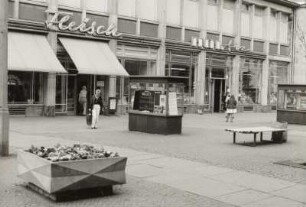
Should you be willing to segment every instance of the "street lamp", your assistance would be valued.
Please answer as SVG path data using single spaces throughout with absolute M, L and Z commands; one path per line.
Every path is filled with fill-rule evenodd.
M 8 13 L 7 15 L 8 7 L 8 0 L 0 0 L 0 156 L 9 156 L 9 115 L 7 102 L 8 80 Z

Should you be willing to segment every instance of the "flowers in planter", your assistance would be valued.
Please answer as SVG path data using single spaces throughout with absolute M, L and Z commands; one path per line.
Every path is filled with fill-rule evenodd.
M 41 147 L 36 147 L 32 145 L 30 149 L 26 150 L 27 151 L 31 153 L 35 154 L 40 157 L 47 159 L 53 162 L 64 161 L 76 160 L 89 159 L 95 159 L 113 157 L 119 157 L 118 153 L 116 152 L 111 152 L 107 151 L 102 147 L 99 149 L 95 148 L 92 146 L 84 144 L 75 144 L 72 146 L 62 146 L 58 144 L 51 148 Z

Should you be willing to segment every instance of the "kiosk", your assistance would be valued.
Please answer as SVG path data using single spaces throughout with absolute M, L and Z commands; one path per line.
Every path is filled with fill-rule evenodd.
M 306 125 L 306 85 L 301 85 L 283 84 L 279 84 L 278 87 L 277 109 L 277 121 L 280 122 L 286 122 L 292 124 L 302 124 Z
M 189 79 L 180 77 L 139 76 L 130 76 L 130 104 L 131 104 L 129 112 L 129 131 L 138 131 L 142 132 L 167 135 L 170 134 L 180 134 L 182 129 L 182 124 L 184 95 L 184 86 L 187 80 Z

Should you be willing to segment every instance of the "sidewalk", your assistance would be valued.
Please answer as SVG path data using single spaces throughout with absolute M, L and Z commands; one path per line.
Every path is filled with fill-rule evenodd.
M 116 151 L 120 154 L 128 157 L 127 173 L 128 177 L 128 184 L 116 189 L 119 195 L 114 197 L 114 206 L 233 206 L 282 206 L 287 207 L 306 206 L 306 191 L 305 178 L 300 180 L 298 175 L 290 181 L 269 176 L 260 175 L 256 173 L 215 164 L 213 160 L 206 162 L 192 161 L 185 159 L 175 158 L 164 153 L 145 152 L 145 150 L 136 150 L 121 146 L 125 144 L 117 137 L 122 123 L 126 124 L 126 117 L 104 119 L 103 125 L 108 127 L 92 132 L 84 128 L 73 128 L 74 124 L 80 122 L 78 118 L 63 118 L 74 121 L 65 127 L 66 131 L 62 131 L 62 119 L 58 119 L 56 123 L 50 124 L 49 120 L 42 122 L 43 118 L 26 119 L 23 125 L 19 125 L 22 119 L 15 119 L 11 120 L 13 127 L 11 131 L 11 144 L 13 152 L 18 148 L 26 148 L 32 143 L 38 145 L 71 144 L 83 137 L 82 141 L 97 145 L 101 144 L 99 138 L 111 131 L 118 145 L 104 146 L 109 150 Z M 157 139 L 170 148 L 169 144 L 164 141 L 168 139 L 185 144 L 183 137 L 147 135 L 140 133 L 125 133 L 133 144 L 138 143 L 140 149 L 144 141 L 138 139 L 138 135 L 146 141 L 153 142 L 148 138 Z M 5 183 L 17 194 L 23 194 L 23 190 L 20 186 L 21 181 L 14 177 L 10 171 L 3 171 L 11 179 L 5 179 L 1 170 L 0 181 Z M 84 204 L 92 206 L 110 206 L 111 198 L 102 198 L 75 202 L 73 206 Z M 184 118 L 189 122 L 184 124 L 184 131 L 201 126 L 197 120 L 206 118 L 193 116 Z M 262 151 L 262 149 L 231 145 L 231 137 L 228 133 L 226 141 L 230 144 L 225 146 L 233 150 L 243 149 L 239 153 L 247 151 Z M 303 127 L 292 125 L 292 140 L 300 141 L 299 137 L 306 134 Z M 4 198 L 10 193 L 3 188 L 0 192 L 0 206 L 9 206 L 13 202 Z M 0 169 L 7 164 L 16 162 L 15 157 L 0 159 Z M 50 205 L 53 203 L 39 198 L 39 196 L 27 191 L 27 196 L 34 197 L 44 204 Z M 284 168 L 294 175 L 305 172 L 298 169 Z M 213 130 L 222 129 L 223 125 L 218 126 L 214 123 L 209 123 L 209 128 Z M 20 202 L 21 206 L 33 206 L 33 200 L 28 204 Z M 40 122 L 39 128 L 30 130 L 28 125 L 36 126 Z M 257 123 L 259 117 L 252 117 L 253 124 Z M 275 145 L 285 150 L 286 145 Z M 295 148 L 296 154 L 300 155 L 299 148 Z M 248 163 L 255 168 L 258 163 Z M 71 135 L 80 135 L 77 139 Z M 210 138 L 207 145 L 214 146 L 210 142 Z M 263 149 L 272 151 L 272 147 Z M 219 119 L 219 114 L 212 117 Z M 244 162 L 238 158 L 236 162 Z M 218 143 L 220 139 L 213 140 Z M 157 200 L 163 198 L 163 202 Z M 17 172 L 11 167 L 14 173 Z M 242 125 L 238 121 L 237 125 Z M 196 145 L 198 143 L 190 143 Z

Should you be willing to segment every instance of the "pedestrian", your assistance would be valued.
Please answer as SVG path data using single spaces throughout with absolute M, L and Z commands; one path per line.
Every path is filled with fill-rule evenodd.
M 82 89 L 79 94 L 79 99 L 78 99 L 80 104 L 81 104 L 83 110 L 82 115 L 86 115 L 87 103 L 87 90 L 86 86 L 83 86 Z
M 91 105 L 92 119 L 91 129 L 97 129 L 97 124 L 99 121 L 99 117 L 102 106 L 103 108 L 103 103 L 101 95 L 101 90 L 96 88 L 95 93 L 92 97 L 91 101 Z
M 236 114 L 237 112 L 237 102 L 234 96 L 235 95 L 231 95 L 229 99 L 227 100 L 226 105 L 227 110 L 226 111 L 226 122 L 230 121 L 229 120 L 229 118 L 232 123 L 233 121 L 235 112 Z

